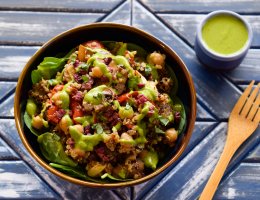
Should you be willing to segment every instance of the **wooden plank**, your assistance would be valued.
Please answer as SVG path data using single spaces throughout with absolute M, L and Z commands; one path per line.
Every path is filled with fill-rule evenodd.
M 217 117 L 221 119 L 227 119 L 236 101 L 240 95 L 240 91 L 231 83 L 222 77 L 220 73 L 213 71 L 211 71 L 203 67 L 197 59 L 195 54 L 193 50 L 169 29 L 162 24 L 155 16 L 148 12 L 139 3 L 134 1 L 133 4 L 133 25 L 146 31 L 152 34 L 160 39 L 170 46 L 184 61 L 190 72 L 194 82 L 198 98 L 203 106 L 207 107 L 209 111 Z
M 169 26 L 180 35 L 183 39 L 185 41 L 189 43 L 189 45 L 194 46 L 194 43 L 198 25 L 203 19 L 206 15 L 202 15 L 198 14 L 199 15 L 190 14 L 184 15 L 186 14 L 159 14 L 158 16 L 162 18 L 166 23 Z M 259 48 L 260 46 L 260 16 L 258 15 L 245 15 L 247 16 L 243 16 L 249 23 L 251 25 L 253 32 L 253 40 L 251 46 L 253 48 Z
M 19 159 L 19 156 L 5 143 L 7 142 L 4 142 L 0 137 L 0 163 L 2 159 L 3 160 L 15 160 Z
M 222 123 L 215 129 L 203 140 L 174 168 L 161 180 L 159 184 L 154 187 L 143 199 L 151 200 L 154 199 L 169 199 L 182 200 L 197 199 L 204 187 L 215 166 L 218 159 L 223 149 L 226 138 L 227 125 L 226 123 Z M 239 163 L 244 156 L 248 153 L 253 146 L 259 143 L 260 128 L 259 128 L 240 148 L 231 161 L 227 170 L 226 174 L 231 171 L 234 166 Z M 257 178 L 260 174 L 255 174 Z M 253 171 L 252 177 L 254 173 Z
M 32 46 L 28 47 L 22 46 L 0 46 L 0 80 L 18 80 L 18 78 L 22 70 L 26 63 L 29 59 L 39 48 L 40 47 Z
M 159 0 L 161 1 L 155 0 L 142 0 L 140 1 L 144 3 L 154 11 L 157 12 L 179 12 L 186 13 L 184 12 L 191 13 L 202 13 L 209 12 L 217 10 L 230 10 L 242 13 L 259 13 L 260 2 L 257 0 L 228 0 L 230 1 L 222 0 L 215 1 L 211 0 L 195 0 L 197 1 L 191 0 Z
M 182 160 L 192 149 L 196 147 L 196 145 L 200 143 L 203 139 L 206 136 L 213 130 L 216 125 L 216 123 L 212 122 L 196 122 L 195 124 L 195 128 L 193 132 L 192 136 L 189 143 L 187 147 L 181 156 L 176 163 L 171 166 L 166 170 L 162 173 L 150 181 L 136 186 L 134 188 L 134 195 L 136 199 L 141 199 L 144 195 L 144 194 L 148 192 L 157 184 L 159 184 L 160 180 L 169 173 L 170 170 L 172 169 L 177 165 L 178 167 L 178 162 Z
M 204 121 L 211 120 L 209 121 L 213 120 L 212 121 L 216 119 L 208 113 L 198 102 L 197 104 L 197 113 L 196 120 Z
M 50 189 L 43 181 L 39 179 L 29 167 L 22 161 L 0 161 L 0 198 L 3 199 L 11 198 L 22 199 L 59 199 L 61 198 Z
M 41 44 L 52 38 L 54 36 L 62 32 L 77 26 L 86 24 L 98 21 L 104 14 L 98 13 L 63 13 L 41 12 L 24 12 L 4 11 L 0 11 L 0 27 L 1 25 L 0 34 L 0 44 L 14 44 L 18 43 L 27 44 Z
M 12 95 L 7 98 L 0 104 L 0 117 L 14 117 L 14 107 L 13 109 L 14 103 L 14 92 Z
M 214 197 L 214 199 L 230 199 L 243 200 L 241 199 L 248 200 L 254 200 L 259 199 L 260 195 L 260 163 L 243 163 L 237 167 L 227 178 L 219 187 Z
M 120 196 L 120 190 L 116 195 L 111 191 L 113 190 L 95 189 L 77 185 L 64 180 L 54 175 L 39 165 L 31 156 L 25 148 L 21 141 L 16 128 L 15 123 L 13 119 L 0 119 L 0 137 L 4 138 L 8 143 L 13 150 L 34 170 L 41 179 L 46 181 L 50 187 L 58 193 L 64 199 L 108 199 L 119 200 L 124 198 Z
M 243 161 L 244 162 L 251 162 L 260 163 L 260 144 L 258 144 L 256 148 L 252 150 L 249 154 Z
M 13 91 L 16 85 L 16 82 L 0 82 L 0 102 L 3 100 L 1 99 L 6 97 L 6 95 L 7 95 L 12 91 Z M 1 75 L 1 71 L 0 73 Z
M 243 61 L 240 65 L 240 66 L 235 69 L 231 71 L 224 72 L 223 74 L 237 84 L 247 84 L 252 81 L 250 80 L 255 80 L 258 82 L 260 82 L 260 61 L 259 63 L 260 57 L 260 50 L 258 49 L 250 49 L 248 53 Z
M 126 1 L 116 9 L 101 21 L 104 22 L 108 22 L 119 23 L 123 24 L 130 25 L 131 21 L 131 5 L 130 1 Z
M 85 12 L 89 11 L 102 12 L 106 12 L 110 10 L 116 6 L 120 1 L 121 0 L 99 0 L 98 3 L 94 0 L 72 0 L 74 1 L 68 0 L 58 1 L 48 0 L 44 0 L 39 3 L 39 1 L 25 0 L 7 0 L 9 1 L 4 0 L 0 0 L 0 5 L 1 5 L 0 9 L 15 10 L 40 10 L 57 11 L 61 11 L 66 12 L 70 11 Z

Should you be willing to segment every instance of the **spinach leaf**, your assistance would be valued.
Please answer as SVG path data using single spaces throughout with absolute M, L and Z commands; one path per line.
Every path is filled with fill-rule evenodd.
M 106 179 L 107 178 L 114 181 L 129 181 L 133 179 L 125 179 L 117 178 L 108 173 L 106 173 L 102 175 L 101 178 L 102 179 Z
M 102 181 L 92 178 L 86 175 L 86 171 L 85 171 L 82 169 L 78 167 L 73 167 L 62 165 L 55 163 L 50 163 L 49 165 L 54 168 L 55 168 L 61 172 L 63 172 L 63 173 L 75 178 L 78 178 L 83 180 L 87 180 L 95 182 L 102 182 Z
M 145 49 L 138 45 L 131 43 L 127 43 L 127 49 L 130 51 L 137 51 L 137 55 L 136 53 L 137 56 L 142 58 L 145 59 L 146 59 L 146 58 L 148 54 L 148 53 Z
M 39 136 L 43 133 L 37 130 L 32 127 L 32 119 L 26 111 L 25 110 L 24 117 L 24 121 L 29 130 L 34 134 L 34 135 Z
M 142 58 L 145 59 L 146 59 L 146 58 L 148 54 L 146 50 L 144 50 L 141 46 L 131 43 L 126 43 L 127 45 L 127 50 L 132 51 L 137 51 L 137 56 Z M 110 51 L 113 51 L 111 50 L 118 48 L 116 47 L 117 43 L 118 42 L 112 41 L 102 41 L 103 45 Z
M 61 71 L 64 66 L 66 59 L 64 58 L 49 57 L 45 57 L 43 61 L 38 65 L 37 70 L 33 70 L 31 74 L 32 83 L 34 84 L 38 82 L 43 78 L 47 80 L 53 78 L 51 77 L 55 76 L 58 71 Z
M 36 140 L 38 141 L 41 151 L 43 155 L 48 161 L 64 165 L 73 167 L 77 166 L 77 163 L 72 160 L 65 152 L 64 150 L 59 136 L 53 133 L 47 132 L 37 137 L 39 138 Z
M 178 97 L 175 96 L 171 98 L 173 102 L 173 104 L 180 104 L 182 106 L 182 110 L 180 112 L 181 117 L 178 127 L 178 134 L 181 134 L 185 128 L 186 124 L 186 115 L 185 108 L 182 102 Z
M 178 81 L 174 71 L 172 67 L 166 64 L 167 71 L 168 71 L 171 78 L 173 82 L 173 85 L 171 89 L 170 94 L 175 95 L 176 95 L 176 94 L 178 90 Z
M 34 84 L 38 82 L 43 78 L 47 80 L 53 78 L 56 74 L 57 72 L 62 70 L 64 66 L 66 61 L 70 58 L 70 55 L 76 50 L 74 49 L 73 49 L 62 58 L 54 57 L 45 57 L 43 61 L 37 66 L 37 69 L 32 71 L 31 76 L 32 83 Z

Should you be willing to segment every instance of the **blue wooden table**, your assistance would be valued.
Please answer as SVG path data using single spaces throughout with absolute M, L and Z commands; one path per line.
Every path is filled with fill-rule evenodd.
M 230 1 L 218 0 L 164 0 L 160 1 L 154 0 L 99 0 L 65 0 L 61 1 L 47 0 L 0 0 L 0 198 L 41 199 L 145 199 L 165 200 L 172 199 L 184 200 L 197 198 L 205 185 L 222 151 L 226 139 L 227 119 L 234 104 L 247 84 L 253 79 L 260 82 L 260 0 L 234 0 Z M 14 92 L 19 75 L 29 57 L 45 42 L 55 35 L 76 26 L 101 21 L 122 23 L 140 28 L 152 34 L 162 40 L 174 49 L 185 62 L 193 78 L 197 92 L 198 106 L 197 118 L 194 131 L 189 145 L 179 160 L 164 173 L 148 182 L 133 187 L 111 190 L 87 188 L 67 182 L 55 176 L 44 169 L 36 162 L 29 155 L 22 144 L 15 127 L 13 109 Z M 244 16 L 252 26 L 254 35 L 252 47 L 242 64 L 235 70 L 228 72 L 212 72 L 203 67 L 197 59 L 193 50 L 196 26 L 207 13 L 219 9 L 226 9 L 238 12 Z M 260 127 L 256 131 L 234 156 L 216 193 L 214 199 L 260 199 Z

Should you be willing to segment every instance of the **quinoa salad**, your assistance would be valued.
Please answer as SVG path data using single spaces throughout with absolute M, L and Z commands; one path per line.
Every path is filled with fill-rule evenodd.
M 99 182 L 124 181 L 141 178 L 157 169 L 174 147 L 186 124 L 186 117 L 183 104 L 176 95 L 178 87 L 178 82 L 174 72 L 174 66 L 166 66 L 166 56 L 157 51 L 148 52 L 136 44 L 120 42 L 91 40 L 81 44 L 73 49 L 63 57 L 45 57 L 41 63 L 31 73 L 32 87 L 29 91 L 24 116 L 25 124 L 32 134 L 36 135 L 41 154 L 50 166 L 70 176 L 84 180 Z

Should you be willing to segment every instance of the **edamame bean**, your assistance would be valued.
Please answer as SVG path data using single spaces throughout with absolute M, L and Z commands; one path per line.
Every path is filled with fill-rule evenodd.
M 37 106 L 33 100 L 29 99 L 27 101 L 26 107 L 26 111 L 29 115 L 30 117 L 34 116 L 35 112 L 36 114 Z

